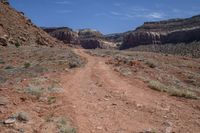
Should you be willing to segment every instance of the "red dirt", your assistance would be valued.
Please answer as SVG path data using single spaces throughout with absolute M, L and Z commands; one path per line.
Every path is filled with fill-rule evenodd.
M 171 131 L 169 132 L 184 133 L 198 133 L 200 130 L 200 113 L 199 100 L 189 100 L 181 98 L 172 97 L 166 94 L 149 89 L 144 83 L 136 79 L 131 79 L 121 76 L 116 72 L 112 70 L 111 66 L 105 64 L 106 60 L 105 58 L 90 56 L 80 49 L 74 51 L 81 56 L 87 59 L 88 63 L 82 68 L 77 69 L 70 75 L 61 75 L 61 84 L 65 90 L 63 94 L 63 105 L 65 102 L 70 103 L 71 108 L 69 112 L 62 112 L 66 109 L 60 109 L 60 112 L 70 115 L 78 133 L 134 133 L 143 132 L 151 129 L 157 133 Z

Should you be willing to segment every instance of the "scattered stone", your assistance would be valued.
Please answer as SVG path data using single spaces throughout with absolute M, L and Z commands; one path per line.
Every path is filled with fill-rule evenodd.
M 165 133 L 171 133 L 172 131 L 172 129 L 173 123 L 169 121 L 167 121 L 162 124 L 165 126 L 166 126 Z
M 25 112 L 20 112 L 17 117 L 18 120 L 20 121 L 24 121 L 25 122 L 29 121 L 29 115 Z
M 140 104 L 136 104 L 137 109 L 138 108 L 141 108 L 143 106 Z
M 3 106 L 9 103 L 8 99 L 5 97 L 0 97 L 0 106 Z
M 39 97 L 39 101 L 42 102 L 47 102 L 48 100 L 48 98 L 46 97 Z
M 23 41 L 26 41 L 26 38 L 24 37 L 19 36 L 19 39 Z
M 155 130 L 149 129 L 148 130 L 141 132 L 138 133 L 155 133 Z
M 7 42 L 6 38 L 2 37 L 0 37 L 0 45 L 3 46 L 7 46 Z
M 113 106 L 117 106 L 117 104 L 116 103 L 112 103 Z
M 102 130 L 104 128 L 100 126 L 97 127 L 98 130 Z
M 3 122 L 5 123 L 3 124 L 12 124 L 16 122 L 16 118 L 12 117 L 10 118 L 9 118 Z
M 20 132 L 18 133 L 25 133 L 25 130 L 21 128 L 17 130 Z

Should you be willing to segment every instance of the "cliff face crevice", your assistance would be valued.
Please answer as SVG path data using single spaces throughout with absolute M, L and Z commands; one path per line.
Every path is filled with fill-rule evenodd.
M 159 44 L 157 45 L 159 45 L 171 43 L 173 44 L 182 43 L 189 43 L 195 41 L 200 41 L 200 16 L 196 16 L 191 18 L 185 19 L 175 19 L 166 21 L 154 22 L 145 22 L 143 26 L 139 27 L 134 31 L 132 31 L 125 35 L 123 39 L 123 43 L 121 47 L 121 49 L 125 49 L 141 45 Z

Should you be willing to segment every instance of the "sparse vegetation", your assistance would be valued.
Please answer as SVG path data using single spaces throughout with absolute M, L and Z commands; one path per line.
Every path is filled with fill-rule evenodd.
M 151 89 L 162 92 L 166 92 L 167 90 L 167 86 L 166 86 L 158 81 L 150 81 L 148 85 Z
M 169 54 L 176 55 L 186 56 L 190 57 L 199 58 L 200 56 L 200 51 L 199 53 L 200 46 L 200 42 L 197 42 L 195 41 L 188 44 L 184 43 L 173 44 L 157 45 L 153 44 L 149 45 L 143 45 L 137 46 L 128 50 L 133 51 L 143 51 L 150 52 L 163 53 L 167 55 Z
M 51 114 L 47 115 L 47 117 L 45 119 L 46 122 L 53 122 L 54 121 L 52 112 Z
M 162 92 L 166 92 L 172 96 L 182 97 L 186 98 L 197 99 L 198 97 L 192 92 L 188 90 L 184 90 L 178 89 L 172 86 L 167 86 L 163 84 L 158 81 L 150 81 L 148 85 L 149 87 L 150 88 L 154 90 Z
M 155 68 L 156 66 L 153 62 L 147 61 L 146 64 L 147 65 L 151 68 Z
M 6 66 L 5 69 L 13 69 L 15 67 L 11 66 Z
M 28 113 L 24 112 L 21 112 L 17 114 L 17 119 L 20 121 L 25 122 L 29 121 L 29 117 Z
M 29 94 L 36 96 L 38 99 L 42 96 L 44 92 L 44 88 L 41 88 L 37 86 L 34 86 L 30 85 L 27 89 L 26 87 L 26 92 Z
M 0 58 L 0 64 L 5 64 L 5 61 L 4 60 Z
M 59 130 L 59 133 L 76 133 L 76 129 L 72 127 L 71 126 L 69 122 L 69 121 L 66 120 L 66 118 L 63 118 L 63 117 L 59 119 L 57 123 L 57 126 Z
M 113 65 L 115 71 L 119 72 L 126 76 L 130 75 L 139 79 L 143 81 L 148 84 L 150 88 L 158 91 L 165 92 L 173 96 L 189 98 L 195 99 L 200 97 L 200 89 L 199 91 L 200 83 L 200 78 L 199 69 L 200 65 L 198 60 L 192 59 L 188 59 L 184 57 L 179 57 L 170 55 L 166 56 L 165 54 L 159 54 L 144 52 L 125 51 L 113 50 L 105 50 L 97 49 L 95 50 L 89 50 L 88 53 L 92 55 L 104 57 L 109 57 L 109 60 L 105 63 L 108 64 Z M 124 72 L 128 72 L 128 74 L 123 74 Z M 129 71 L 123 71 L 127 69 Z
M 20 43 L 18 42 L 16 42 L 15 45 L 16 48 L 19 48 L 20 47 Z
M 55 103 L 56 101 L 56 97 L 52 96 L 48 97 L 48 103 L 51 104 Z
M 24 68 L 26 68 L 26 69 L 30 67 L 31 65 L 31 64 L 27 62 L 28 63 L 24 63 Z

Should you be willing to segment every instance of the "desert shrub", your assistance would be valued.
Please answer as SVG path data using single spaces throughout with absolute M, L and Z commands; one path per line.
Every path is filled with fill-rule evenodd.
M 69 67 L 70 69 L 75 68 L 78 66 L 77 63 L 72 61 L 73 62 L 69 62 Z
M 148 85 L 148 87 L 154 90 L 164 92 L 167 90 L 167 86 L 166 86 L 158 81 L 150 81 Z
M 5 64 L 5 61 L 4 60 L 0 58 L 0 64 Z
M 24 122 L 29 121 L 29 117 L 28 113 L 24 112 L 21 112 L 17 114 L 17 119 L 20 121 L 26 121 Z
M 149 66 L 151 68 L 155 68 L 156 66 L 154 63 L 147 61 L 145 64 Z
M 76 133 L 76 129 L 70 126 L 70 124 L 66 119 L 62 117 L 62 118 L 59 119 L 57 123 L 57 126 L 59 130 L 59 133 Z
M 56 97 L 50 96 L 52 97 L 48 97 L 48 103 L 51 104 L 56 102 Z
M 163 84 L 158 81 L 150 81 L 148 85 L 148 87 L 154 90 L 162 92 L 167 92 L 169 95 L 178 97 L 182 97 L 190 99 L 198 99 L 198 97 L 195 93 L 188 90 L 186 90 L 178 89 L 172 86 L 167 86 Z
M 15 67 L 10 66 L 6 66 L 5 69 L 13 69 Z
M 26 88 L 26 92 L 29 94 L 36 96 L 38 98 L 40 98 L 42 96 L 44 92 L 44 88 L 36 87 L 38 86 L 31 86 L 33 85 L 29 86 L 30 87 Z
M 24 68 L 26 68 L 26 69 L 30 67 L 32 65 L 29 63 L 24 63 Z
M 20 47 L 20 43 L 18 42 L 16 42 L 15 45 L 16 48 L 19 48 Z
M 195 93 L 192 92 L 187 90 L 180 91 L 174 90 L 175 91 L 171 91 L 170 94 L 171 96 L 182 97 L 190 99 L 198 99 L 198 98 Z

